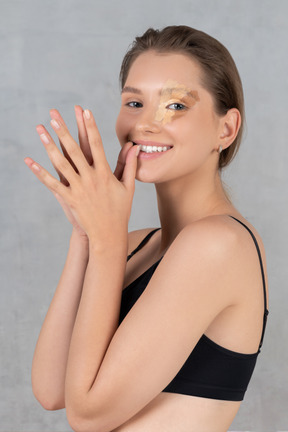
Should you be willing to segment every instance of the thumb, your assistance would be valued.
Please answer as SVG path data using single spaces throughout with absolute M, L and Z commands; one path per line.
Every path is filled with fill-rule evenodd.
M 123 173 L 126 161 L 126 157 L 130 148 L 134 145 L 133 144 L 131 141 L 128 141 L 121 149 L 120 153 L 119 153 L 117 162 L 116 167 L 114 171 L 114 176 L 119 180 L 123 179 L 122 178 Z
M 140 150 L 140 146 L 138 145 L 134 145 L 134 146 L 130 148 L 127 154 L 126 161 L 121 181 L 127 188 L 131 188 L 134 187 L 135 178 L 136 174 L 137 166 L 137 158 Z

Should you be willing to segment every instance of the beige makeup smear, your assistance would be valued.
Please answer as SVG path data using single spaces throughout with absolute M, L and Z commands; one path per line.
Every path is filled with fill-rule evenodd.
M 163 87 L 161 91 L 159 105 L 155 115 L 155 121 L 162 122 L 163 125 L 171 121 L 173 117 L 176 113 L 176 110 L 171 110 L 167 109 L 167 104 L 168 106 L 170 101 L 170 103 L 177 102 L 174 100 L 180 100 L 187 96 L 190 97 L 193 102 L 192 107 L 197 101 L 201 100 L 199 98 L 198 92 L 189 88 L 184 85 L 172 80 L 168 80 Z

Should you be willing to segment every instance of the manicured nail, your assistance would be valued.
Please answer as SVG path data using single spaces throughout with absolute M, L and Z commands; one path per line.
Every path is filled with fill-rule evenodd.
M 60 124 L 54 119 L 51 120 L 51 125 L 56 129 L 60 129 Z
M 40 137 L 44 144 L 49 144 L 49 140 L 47 136 L 45 135 L 47 134 L 42 133 L 44 134 L 40 134 Z
M 31 165 L 31 166 L 33 170 L 39 172 L 40 170 L 39 166 L 34 163 Z
M 87 120 L 89 120 L 91 116 L 90 115 L 90 111 L 86 109 L 84 111 L 84 115 Z

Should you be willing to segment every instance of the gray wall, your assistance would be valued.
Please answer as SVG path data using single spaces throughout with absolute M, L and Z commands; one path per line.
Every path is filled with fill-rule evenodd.
M 37 336 L 64 262 L 70 228 L 53 196 L 40 185 L 22 162 L 27 154 L 49 167 L 47 157 L 35 131 L 35 125 L 39 123 L 49 124 L 49 108 L 58 107 L 75 133 L 73 105 L 80 104 L 93 110 L 102 134 L 109 162 L 114 166 L 118 145 L 114 130 L 114 123 L 119 106 L 118 72 L 121 59 L 135 35 L 140 34 L 149 26 L 161 27 L 171 24 L 186 24 L 203 30 L 213 35 L 226 45 L 236 60 L 244 84 L 247 112 L 247 133 L 239 156 L 224 175 L 236 204 L 242 212 L 259 229 L 266 245 L 270 287 L 270 315 L 264 347 L 245 400 L 231 430 L 275 431 L 288 429 L 287 337 L 288 331 L 287 300 L 288 177 L 287 136 L 288 62 L 288 2 L 284 0 L 218 0 L 141 0 L 108 1 L 100 0 L 0 0 L 1 55 L 0 60 L 1 115 L 0 174 L 0 234 L 1 244 L 0 273 L 1 283 L 0 322 L 1 353 L 0 384 L 0 432 L 70 431 L 63 411 L 53 413 L 44 411 L 33 398 L 30 382 L 31 361 Z M 158 222 L 153 186 L 138 183 L 130 227 L 157 226 Z

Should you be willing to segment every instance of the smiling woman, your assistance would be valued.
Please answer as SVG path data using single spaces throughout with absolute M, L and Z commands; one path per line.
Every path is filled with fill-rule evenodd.
M 99 133 L 91 111 L 75 107 L 81 147 L 74 141 L 58 111 L 51 110 L 51 126 L 59 137 L 64 155 L 58 149 L 44 126 L 37 126 L 38 133 L 59 176 L 60 182 L 29 157 L 25 161 L 41 182 L 55 194 L 73 227 L 67 261 L 37 342 L 32 369 L 32 383 L 35 396 L 46 409 L 66 408 L 68 420 L 75 431 L 170 432 L 226 432 L 238 410 L 252 375 L 263 340 L 268 311 L 267 306 L 265 254 L 261 238 L 227 198 L 221 182 L 221 169 L 229 163 L 239 149 L 244 111 L 242 86 L 236 67 L 229 53 L 219 42 L 202 32 L 183 26 L 171 26 L 160 31 L 150 29 L 142 36 L 137 38 L 125 57 L 121 68 L 122 102 L 116 125 L 116 130 L 121 149 L 114 174 L 109 168 Z M 128 225 L 134 192 L 134 179 L 155 184 L 161 228 L 148 228 L 128 233 Z

